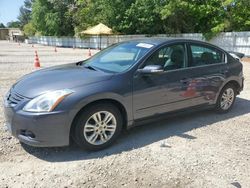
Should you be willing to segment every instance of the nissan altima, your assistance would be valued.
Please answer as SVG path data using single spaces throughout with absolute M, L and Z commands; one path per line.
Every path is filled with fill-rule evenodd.
M 135 125 L 142 124 L 146 121 L 151 120 L 181 111 L 196 108 L 212 108 L 221 113 L 228 112 L 232 107 L 236 97 L 242 90 L 244 81 L 241 62 L 219 47 L 199 41 L 180 39 L 163 39 L 152 38 L 148 39 L 127 41 L 110 46 L 88 59 L 80 62 L 56 66 L 39 70 L 24 76 L 12 86 L 4 98 L 4 109 L 6 120 L 6 125 L 10 133 L 22 142 L 33 146 L 48 147 L 69 145 L 71 137 L 82 148 L 93 150 L 102 149 L 112 144 L 119 136 L 123 128 L 127 129 Z

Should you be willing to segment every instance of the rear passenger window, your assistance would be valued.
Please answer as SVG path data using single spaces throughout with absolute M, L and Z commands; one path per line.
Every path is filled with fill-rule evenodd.
M 192 60 L 190 65 L 188 65 L 192 67 L 206 65 L 212 64 L 221 63 L 223 62 L 223 53 L 220 51 L 214 48 L 207 47 L 198 45 L 191 45 L 191 50 Z

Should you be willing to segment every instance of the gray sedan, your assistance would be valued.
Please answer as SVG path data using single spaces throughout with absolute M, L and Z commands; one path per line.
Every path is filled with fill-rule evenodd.
M 150 38 L 150 39 L 129 41 L 113 45 L 87 60 L 70 64 L 57 66 L 36 71 L 23 77 L 11 87 L 4 100 L 4 109 L 8 130 L 23 143 L 34 146 L 46 147 L 51 146 L 64 146 L 69 145 L 71 136 L 80 147 L 92 150 L 102 149 L 112 144 L 119 135 L 123 128 L 127 128 L 166 116 L 168 114 L 192 109 L 215 108 L 218 112 L 223 113 L 229 111 L 232 107 L 236 96 L 243 88 L 243 82 L 242 65 L 238 59 L 233 57 L 227 52 L 213 45 L 203 42 L 180 39 L 171 40 Z

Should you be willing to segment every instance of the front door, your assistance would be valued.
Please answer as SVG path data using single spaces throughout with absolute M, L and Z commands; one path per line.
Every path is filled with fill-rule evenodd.
M 187 68 L 187 52 L 185 44 L 178 43 L 180 44 L 168 45 L 163 47 L 158 50 L 144 62 L 140 68 L 142 68 L 148 65 L 160 65 L 165 71 L 161 74 L 154 74 L 144 75 L 139 73 L 135 73 L 133 83 L 133 102 L 134 118 L 139 119 L 159 114 L 184 108 L 191 106 L 190 99 L 197 97 L 195 90 L 196 89 L 192 89 L 191 81 L 189 78 L 189 71 Z

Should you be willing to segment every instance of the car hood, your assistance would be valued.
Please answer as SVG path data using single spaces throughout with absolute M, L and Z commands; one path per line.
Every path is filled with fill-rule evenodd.
M 61 89 L 66 89 L 64 88 L 70 89 L 81 86 L 107 80 L 111 78 L 112 74 L 105 73 L 101 71 L 97 70 L 93 70 L 77 65 L 77 63 L 72 64 L 67 64 L 39 70 L 29 74 L 23 77 L 13 86 L 13 90 L 21 95 L 29 98 L 33 98 L 46 92 L 49 91 Z

